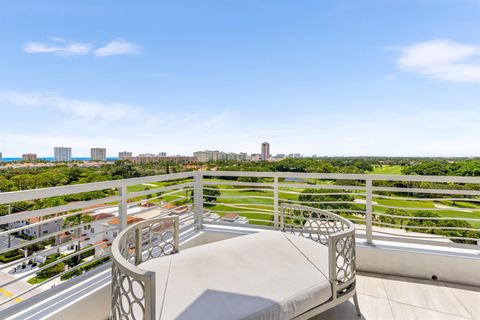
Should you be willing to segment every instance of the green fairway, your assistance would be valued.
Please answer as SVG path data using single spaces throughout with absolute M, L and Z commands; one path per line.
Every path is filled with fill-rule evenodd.
M 401 169 L 402 171 L 402 166 L 398 165 L 380 165 L 374 167 L 373 174 L 383 174 L 394 175 L 398 175 L 402 174 Z
M 229 212 L 236 213 L 249 219 L 269 220 L 273 220 L 273 215 L 269 212 L 273 211 L 273 191 L 267 191 L 243 190 L 237 187 L 223 185 L 218 187 L 222 189 L 221 194 L 216 201 L 218 204 L 209 207 L 208 209 L 224 211 L 217 214 L 223 215 Z M 403 208 L 410 212 L 417 210 L 429 210 L 439 208 L 434 205 L 441 205 L 458 208 L 458 210 L 431 210 L 443 217 L 474 218 L 480 218 L 480 211 L 467 212 L 470 209 L 480 209 L 480 204 L 464 201 L 453 203 L 450 201 L 421 201 L 397 199 L 387 199 L 375 198 L 374 201 L 379 204 L 373 206 L 375 212 L 384 213 L 389 209 L 378 205 Z M 298 200 L 298 194 L 283 193 L 279 192 L 279 200 Z M 290 191 L 301 192 L 305 189 L 295 188 L 282 188 L 282 191 Z M 472 226 L 480 228 L 480 222 L 470 222 Z M 249 223 L 258 224 L 270 224 L 267 222 L 252 221 Z M 362 199 L 361 195 L 354 198 Z M 241 211 L 253 211 L 246 213 Z M 397 171 L 401 170 L 398 166 Z
M 480 211 L 473 211 L 480 209 L 480 206 L 471 202 L 463 201 L 454 205 L 451 201 L 417 201 L 390 199 L 374 199 L 374 201 L 381 205 L 406 208 L 408 209 L 398 209 L 401 210 L 405 210 L 409 212 L 417 211 L 415 209 L 428 211 L 429 210 L 438 214 L 443 217 L 464 218 L 473 218 L 480 219 Z M 452 208 L 454 210 L 430 210 L 436 208 L 435 204 L 439 205 L 440 204 L 448 205 L 450 207 L 457 207 L 458 211 Z M 379 205 L 373 205 L 374 212 L 385 213 L 388 209 L 388 208 L 377 206 Z M 474 228 L 480 228 L 480 221 L 468 221 Z M 473 210 L 469 213 L 468 209 Z
M 212 187 L 217 187 L 221 191 L 214 204 L 205 203 L 205 209 L 209 209 L 222 216 L 228 213 L 236 213 L 249 219 L 249 223 L 253 224 L 268 225 L 273 225 L 273 202 L 274 193 L 267 187 L 257 187 L 261 190 L 256 190 L 251 187 L 224 185 L 218 185 L 214 186 L 205 186 L 205 188 Z M 416 210 L 430 210 L 444 217 L 473 218 L 480 218 L 480 207 L 480 203 L 461 201 L 426 201 L 374 198 L 374 202 L 378 203 L 373 205 L 374 212 L 385 213 L 389 208 L 381 207 L 380 205 L 393 207 L 396 209 L 412 212 Z M 190 191 L 181 190 L 175 191 L 171 191 L 163 192 L 164 196 L 161 200 L 179 205 L 185 203 L 193 203 L 192 199 L 187 199 L 184 197 L 192 195 Z M 281 188 L 279 194 L 279 201 L 291 200 L 298 201 L 299 194 L 286 193 L 281 191 L 294 192 L 303 192 L 303 188 L 296 188 L 292 182 L 292 188 Z M 374 173 L 383 174 L 400 174 L 402 166 L 393 166 L 385 165 L 376 167 Z M 152 186 L 138 185 L 127 188 L 129 192 L 136 192 L 155 188 Z M 480 228 L 480 222 L 470 221 L 469 223 L 474 227 Z M 161 182 L 159 183 L 151 183 L 161 187 L 169 183 Z M 229 181 L 216 178 L 208 181 L 220 181 L 224 182 Z M 159 204 L 161 199 L 152 199 L 151 202 Z M 440 208 L 439 207 L 444 206 L 445 210 L 431 210 Z M 364 205 L 358 204 L 359 208 L 363 211 Z M 356 199 L 365 199 L 361 196 L 355 196 Z M 155 197 L 156 193 L 151 196 Z M 448 207 L 452 207 L 451 211 Z

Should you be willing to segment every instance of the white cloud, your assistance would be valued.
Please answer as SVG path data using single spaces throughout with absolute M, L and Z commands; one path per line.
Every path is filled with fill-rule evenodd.
M 140 53 L 140 47 L 137 45 L 129 42 L 123 41 L 111 41 L 111 42 L 104 46 L 94 51 L 95 56 L 102 56 L 123 55 L 129 55 L 136 54 Z
M 369 111 L 355 112 L 337 107 L 336 111 L 328 111 L 322 108 L 317 111 L 305 112 L 277 109 L 285 118 L 275 118 L 275 114 L 257 114 L 253 118 L 250 110 L 216 108 L 216 111 L 208 112 L 175 106 L 159 106 L 141 107 L 121 103 L 90 101 L 68 98 L 56 94 L 22 93 L 10 94 L 0 93 L 0 118 L 5 118 L 0 131 L 0 145 L 4 155 L 14 156 L 26 152 L 35 152 L 43 156 L 51 156 L 54 145 L 65 145 L 73 147 L 75 156 L 88 156 L 90 146 L 106 146 L 109 155 L 115 156 L 118 151 L 125 149 L 137 153 L 166 151 L 170 154 L 190 154 L 195 150 L 210 149 L 238 152 L 259 152 L 261 142 L 268 141 L 272 143 L 272 153 L 302 153 L 334 156 L 343 155 L 441 156 L 477 156 L 480 149 L 480 133 L 477 127 L 480 120 L 480 109 L 475 102 L 462 108 L 447 108 L 441 103 L 429 108 L 419 105 L 404 105 L 400 103 L 388 106 L 380 105 Z M 112 113 L 108 109 L 116 106 L 124 106 Z M 119 121 L 111 121 L 113 117 Z
M 101 102 L 73 99 L 61 96 L 57 94 L 45 93 L 4 92 L 0 92 L 0 101 L 7 104 L 23 107 L 46 107 L 55 108 L 78 118 L 87 119 L 118 120 L 135 117 L 140 113 L 139 109 L 125 104 L 113 102 Z
M 227 134 L 223 137 L 218 133 L 224 133 L 223 127 L 231 125 L 228 111 L 207 112 L 183 111 L 175 108 L 154 106 L 140 107 L 122 103 L 90 101 L 68 98 L 55 93 L 38 93 L 0 92 L 0 118 L 4 117 L 10 120 L 3 123 L 0 132 L 0 143 L 4 155 L 17 156 L 24 152 L 35 152 L 42 156 L 50 156 L 54 145 L 67 145 L 73 147 L 75 157 L 88 155 L 88 148 L 95 145 L 107 147 L 109 157 L 116 155 L 118 151 L 126 149 L 135 153 L 166 151 L 170 154 L 191 154 L 193 149 L 211 146 L 222 147 L 222 142 L 235 140 Z M 228 150 L 234 151 L 236 147 L 230 144 Z M 240 134 L 242 130 L 233 130 L 234 135 Z M 22 126 L 17 125 L 21 122 Z
M 396 61 L 399 68 L 404 71 L 423 75 L 436 80 L 455 82 L 480 82 L 480 46 L 466 44 L 444 39 L 437 39 L 429 41 L 415 43 L 399 49 L 400 54 Z
M 52 44 L 39 42 L 29 42 L 25 44 L 24 48 L 24 52 L 29 53 L 48 53 L 66 56 L 80 55 L 84 55 L 88 54 L 91 50 L 91 46 L 90 44 L 75 42 L 67 42 L 60 38 L 55 38 L 51 40 L 56 43 Z
M 72 41 L 70 41 L 60 37 L 49 37 L 50 41 L 49 43 L 43 42 L 27 42 L 24 46 L 24 52 L 32 54 L 35 53 L 48 53 L 63 56 L 86 55 L 92 53 L 92 45 L 88 43 L 83 43 Z M 139 54 L 141 50 L 140 46 L 136 45 L 136 44 L 120 40 L 115 40 L 93 51 L 93 54 L 97 56 L 130 55 Z

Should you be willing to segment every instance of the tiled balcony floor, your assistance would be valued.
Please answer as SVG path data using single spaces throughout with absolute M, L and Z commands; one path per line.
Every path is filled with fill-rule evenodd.
M 357 318 L 353 301 L 348 301 L 310 320 L 334 320 L 347 319 L 386 320 L 390 319 L 401 320 L 424 320 L 436 319 L 441 320 L 480 319 L 480 287 L 474 287 L 445 283 L 438 281 L 431 281 L 366 273 L 359 273 L 357 277 L 357 289 L 362 316 Z

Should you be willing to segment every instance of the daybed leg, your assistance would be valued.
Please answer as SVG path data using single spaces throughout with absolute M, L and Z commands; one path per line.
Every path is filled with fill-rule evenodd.
M 360 309 L 358 301 L 357 293 L 355 293 L 353 297 L 354 303 L 356 308 L 357 314 L 360 318 L 361 314 Z

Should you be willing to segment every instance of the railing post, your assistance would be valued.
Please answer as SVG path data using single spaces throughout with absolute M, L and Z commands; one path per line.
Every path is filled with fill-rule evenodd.
M 273 194 L 274 192 L 274 204 L 273 208 L 274 218 L 274 227 L 277 228 L 279 227 L 279 218 L 278 220 L 279 212 L 278 208 L 279 206 L 279 197 L 278 186 L 279 180 L 277 172 L 274 177 Z
M 194 218 L 196 229 L 199 230 L 202 228 L 203 222 L 203 176 L 202 172 L 198 171 L 194 177 Z
M 138 264 L 142 263 L 142 257 L 143 251 L 142 240 L 143 232 L 142 227 L 137 227 L 135 231 L 135 265 L 140 265 Z
M 127 204 L 127 186 L 123 185 L 122 184 L 119 188 L 119 194 L 121 198 L 120 200 L 118 213 L 119 215 L 119 231 L 120 231 L 124 230 L 127 226 L 127 214 L 128 216 L 127 209 L 128 209 Z
M 369 176 L 366 179 L 366 244 L 371 245 L 373 245 L 372 234 L 372 214 L 373 210 L 372 197 L 372 180 Z
M 11 215 L 12 213 L 12 205 L 13 204 L 9 203 L 7 209 L 8 207 L 8 215 Z M 11 246 L 11 235 L 9 232 L 8 237 L 8 248 L 12 247 Z

